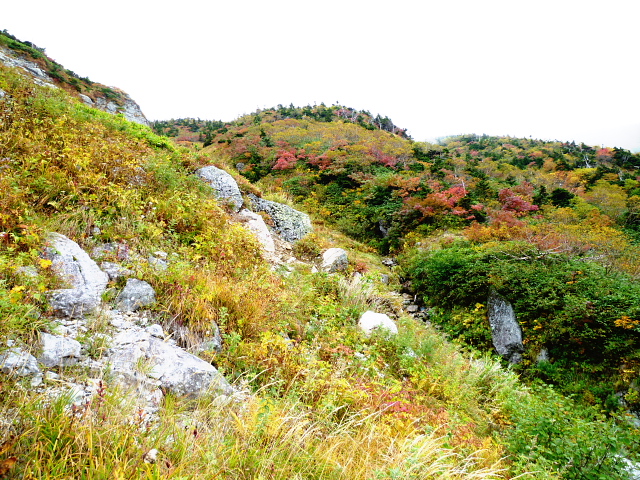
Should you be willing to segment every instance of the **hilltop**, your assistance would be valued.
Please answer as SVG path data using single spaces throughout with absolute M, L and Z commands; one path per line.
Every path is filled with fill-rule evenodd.
M 638 432 L 631 412 L 638 406 L 638 325 L 637 242 L 638 156 L 619 150 L 523 139 L 464 136 L 431 145 L 413 141 L 389 120 L 339 106 L 277 107 L 228 122 L 179 120 L 156 123 L 156 132 L 184 128 L 199 136 L 188 148 L 120 115 L 96 109 L 78 95 L 100 95 L 98 84 L 53 79 L 54 89 L 11 62 L 3 61 L 0 68 L 0 347 L 3 374 L 0 378 L 0 475 L 27 478 L 180 478 L 367 479 L 632 478 L 628 461 L 638 459 Z M 493 351 L 487 299 L 494 291 L 512 304 L 524 334 L 522 362 L 514 366 Z M 55 70 L 37 47 L 6 36 L 43 69 Z M 186 359 L 191 363 L 188 385 L 169 374 Z M 366 328 L 365 312 L 378 313 L 379 329 Z M 49 349 L 52 338 L 70 350 Z M 118 355 L 133 350 L 133 362 Z M 146 295 L 130 293 L 136 284 Z

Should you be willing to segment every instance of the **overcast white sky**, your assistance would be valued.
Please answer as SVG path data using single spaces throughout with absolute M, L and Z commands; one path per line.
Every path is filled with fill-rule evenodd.
M 172 2 L 143 0 L 33 0 L 3 4 L 0 28 L 45 48 L 48 55 L 79 75 L 129 92 L 150 120 L 186 117 L 229 120 L 263 107 L 335 102 L 390 117 L 399 127 L 407 128 L 415 141 L 462 133 L 529 136 L 640 150 L 640 73 L 639 0 L 332 0 L 315 1 L 293 0 L 185 0 Z

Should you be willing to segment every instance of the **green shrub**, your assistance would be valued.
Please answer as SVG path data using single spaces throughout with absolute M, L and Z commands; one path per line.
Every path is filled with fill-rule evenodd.
M 510 453 L 514 472 L 521 473 L 535 469 L 556 473 L 561 479 L 574 480 L 631 479 L 626 469 L 625 456 L 637 455 L 638 443 L 638 432 L 618 425 L 615 421 L 607 419 L 592 408 L 579 405 L 572 400 L 562 396 L 549 387 L 536 388 L 533 395 L 514 397 L 508 406 L 514 426 L 508 430 L 505 440 Z
M 623 364 L 628 372 L 619 387 L 628 386 L 638 375 L 640 336 L 640 284 L 628 276 L 611 272 L 596 263 L 540 251 L 531 245 L 513 242 L 503 242 L 479 247 L 457 244 L 435 251 L 413 251 L 404 256 L 402 264 L 416 291 L 424 296 L 426 302 L 442 310 L 433 318 L 442 323 L 448 332 L 478 346 L 487 345 L 490 332 L 489 321 L 471 321 L 469 316 L 474 304 L 485 304 L 491 287 L 511 302 L 524 334 L 527 358 L 523 366 L 532 365 L 541 348 L 547 349 L 554 364 L 554 375 L 543 375 L 544 380 L 560 384 L 576 384 L 571 380 L 576 374 L 590 376 L 591 381 L 583 382 L 590 401 L 607 402 Z

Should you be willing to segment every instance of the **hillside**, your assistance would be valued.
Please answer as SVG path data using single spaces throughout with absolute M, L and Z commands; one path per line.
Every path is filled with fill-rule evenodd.
M 622 390 L 633 408 L 637 408 L 638 344 L 640 301 L 638 247 L 640 192 L 640 155 L 616 148 L 597 148 L 570 143 L 471 135 L 444 139 L 440 144 L 426 144 L 335 118 L 330 123 L 309 118 L 285 120 L 264 112 L 242 118 L 218 131 L 209 148 L 248 179 L 271 191 L 285 193 L 294 201 L 353 238 L 381 250 L 398 254 L 408 290 L 421 296 L 433 320 L 451 334 L 484 351 L 492 350 L 491 332 L 486 317 L 486 303 L 492 288 L 514 304 L 525 340 L 523 361 L 517 368 L 521 373 L 555 384 L 565 391 L 615 409 Z M 537 361 L 541 355 L 549 361 Z
M 39 85 L 19 67 L 0 65 L 0 366 L 0 475 L 10 478 L 449 479 L 568 479 L 633 478 L 629 461 L 638 460 L 638 433 L 629 410 L 637 406 L 637 266 L 634 262 L 635 155 L 620 159 L 598 153 L 562 153 L 568 169 L 559 168 L 554 149 L 574 148 L 519 140 L 454 139 L 440 146 L 413 142 L 391 123 L 340 107 L 261 112 L 211 130 L 211 144 L 205 149 L 180 147 L 144 126 L 89 106 L 66 89 Z M 518 315 L 530 311 L 530 303 L 519 304 L 506 286 L 556 286 L 571 290 L 571 300 L 547 306 L 568 321 L 603 318 L 607 330 L 571 333 L 569 340 L 611 339 L 605 359 L 579 359 L 595 371 L 575 369 L 550 345 L 566 337 L 533 337 L 539 317 L 524 317 L 525 336 L 536 346 L 548 346 L 547 383 L 558 383 L 553 368 L 581 396 L 574 399 L 540 380 L 533 368 L 524 370 L 528 385 L 496 356 L 450 342 L 436 323 L 451 336 L 456 324 L 477 348 L 485 348 L 488 329 L 483 301 L 490 286 L 512 300 Z M 544 158 L 539 167 L 521 168 L 519 155 L 537 148 Z M 548 291 L 517 291 L 516 298 L 553 298 Z M 420 294 L 430 309 L 399 293 L 404 288 Z M 611 387 L 624 396 L 626 405 L 608 402 Z M 379 256 L 380 251 L 396 255 L 400 265 Z M 542 272 L 553 278 L 527 283 Z M 591 391 L 597 378 L 605 392 Z M 593 295 L 584 306 L 578 294 Z M 488 150 L 474 161 L 475 150 Z

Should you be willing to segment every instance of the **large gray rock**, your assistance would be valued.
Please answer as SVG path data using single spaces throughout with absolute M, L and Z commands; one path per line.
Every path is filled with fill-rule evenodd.
M 36 375 L 40 374 L 40 370 L 36 358 L 32 355 L 18 347 L 14 347 L 0 353 L 0 371 L 6 374 L 12 375 L 23 376 Z
M 79 342 L 69 337 L 65 337 L 57 335 L 42 333 L 41 338 L 42 353 L 38 359 L 45 367 L 66 366 L 77 364 L 81 357 L 81 346 Z
M 132 278 L 129 278 L 124 288 L 116 299 L 117 308 L 123 312 L 132 312 L 137 310 L 142 307 L 150 305 L 155 302 L 155 291 L 151 285 L 147 282 Z
M 243 201 L 241 193 L 236 181 L 229 173 L 214 166 L 208 166 L 199 169 L 194 173 L 199 177 L 205 181 L 214 191 L 218 199 L 229 204 L 234 212 L 238 212 L 243 207 Z
M 210 390 L 225 394 L 233 394 L 233 389 L 219 372 L 212 365 L 171 343 L 158 338 L 137 326 L 121 331 L 115 336 L 107 360 L 114 374 L 123 378 L 130 384 L 134 382 L 152 384 L 156 384 L 160 387 L 177 395 L 198 396 Z
M 522 332 L 516 318 L 512 305 L 505 299 L 492 289 L 490 292 L 488 300 L 488 314 L 492 335 L 492 342 L 497 352 L 512 364 L 521 363 L 524 350 L 522 338 Z
M 258 214 L 250 211 L 246 209 L 242 209 L 238 214 L 239 218 L 243 221 L 245 226 L 254 234 L 264 250 L 263 251 L 272 256 L 275 253 L 276 249 L 273 237 L 262 217 Z
M 100 306 L 102 293 L 105 291 L 109 278 L 89 256 L 76 243 L 65 236 L 57 233 L 50 233 L 47 238 L 47 246 L 44 253 L 46 258 L 52 261 L 52 271 L 62 280 L 69 284 L 71 288 L 50 291 L 47 295 L 51 307 L 56 315 L 68 317 L 80 317 L 87 313 L 92 313 Z
M 280 236 L 284 240 L 288 242 L 293 242 L 302 238 L 312 231 L 312 227 L 310 217 L 306 214 L 286 205 L 268 200 L 262 199 L 252 194 L 248 194 L 253 206 L 253 211 L 264 211 L 270 216 L 274 223 L 273 228 Z
M 340 248 L 331 248 L 322 253 L 322 263 L 321 270 L 331 273 L 338 271 L 344 271 L 348 266 L 348 258 L 347 253 L 344 249 Z
M 358 324 L 359 329 L 364 332 L 366 336 L 370 336 L 375 331 L 385 330 L 390 333 L 395 335 L 399 332 L 396 325 L 388 315 L 371 311 L 365 311 L 360 318 Z

